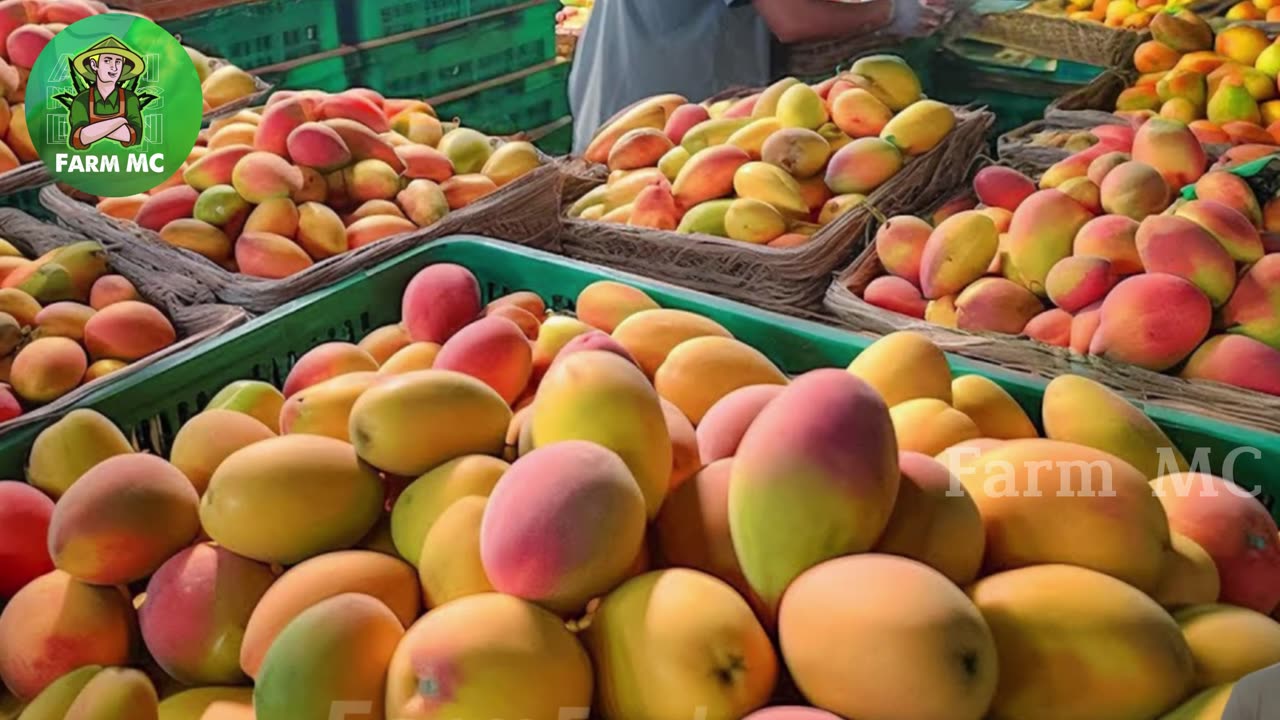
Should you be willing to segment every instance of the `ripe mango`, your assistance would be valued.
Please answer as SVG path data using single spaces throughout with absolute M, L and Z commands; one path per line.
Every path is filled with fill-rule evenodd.
M 933 230 L 924 246 L 920 261 L 920 286 L 925 298 L 934 299 L 959 292 L 985 274 L 999 247 L 999 237 L 995 225 L 988 216 L 978 211 L 963 211 L 946 219 Z
M 904 108 L 887 123 L 880 133 L 880 137 L 898 148 L 905 156 L 912 157 L 922 155 L 937 147 L 953 129 L 956 121 L 954 112 L 949 106 L 934 100 L 919 100 Z

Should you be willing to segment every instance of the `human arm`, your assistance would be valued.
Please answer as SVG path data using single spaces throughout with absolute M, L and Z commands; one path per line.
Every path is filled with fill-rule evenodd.
M 825 39 L 842 38 L 875 31 L 890 23 L 893 15 L 893 2 L 886 0 L 875 2 L 845 3 L 828 0 L 752 0 L 753 5 L 778 40 L 787 44 Z
M 139 100 L 136 94 L 126 90 L 124 99 L 126 127 L 120 129 L 119 133 L 112 136 L 119 141 L 126 147 L 136 144 L 141 138 L 143 131 L 143 122 Z M 129 137 L 120 137 L 126 133 Z

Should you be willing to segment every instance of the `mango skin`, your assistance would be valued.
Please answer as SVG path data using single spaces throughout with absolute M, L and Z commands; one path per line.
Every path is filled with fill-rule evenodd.
M 969 594 L 991 628 L 999 659 L 1000 680 L 992 708 L 995 717 L 1013 718 L 1119 720 L 1141 717 L 1158 717 L 1172 708 L 1192 690 L 1193 664 L 1189 649 L 1173 619 L 1152 600 L 1134 588 L 1106 575 L 1075 566 L 1050 564 L 1010 571 L 986 577 L 969 589 Z M 1066 672 L 1068 667 L 1074 682 L 1055 685 L 1045 671 Z M 1059 634 L 1056 618 L 1070 618 L 1074 632 Z
M 76 409 L 42 431 L 31 447 L 26 474 L 28 482 L 56 500 L 60 497 L 91 468 L 108 458 L 133 452 L 133 448 L 125 436 L 113 422 L 98 412 L 87 409 Z
M 234 687 L 203 687 L 186 690 L 164 698 L 158 706 L 159 720 L 253 720 L 252 695 L 252 688 Z
M 416 712 L 442 718 L 528 718 L 535 720 L 560 718 L 565 708 L 584 716 L 591 706 L 593 675 L 588 655 L 560 618 L 522 599 L 496 593 L 486 593 L 458 599 L 427 614 L 409 629 L 394 654 L 387 675 L 386 704 L 388 717 L 413 717 Z M 494 692 L 497 687 L 526 687 L 520 694 Z
M 235 451 L 259 441 L 275 437 L 275 432 L 250 415 L 229 410 L 214 409 L 202 412 L 183 425 L 174 438 L 170 452 L 170 462 L 187 477 L 198 493 L 203 494 L 216 467 Z
M 1081 205 L 1060 191 L 1051 189 L 1038 191 L 1027 198 L 1014 212 L 1009 231 L 1007 245 L 1003 246 L 1005 276 L 1042 297 L 1046 296 L 1045 282 L 1050 269 L 1059 261 L 1071 254 L 1076 233 L 1093 217 Z
M 908 331 L 900 331 L 885 336 L 875 342 L 855 358 L 848 368 L 849 372 L 869 383 L 883 398 L 886 405 L 892 407 L 909 400 L 920 398 L 934 398 L 950 404 L 952 400 L 952 380 L 950 367 L 944 353 L 924 335 Z
M 282 631 L 266 654 L 254 690 L 254 711 L 256 720 L 294 720 L 300 717 L 327 717 L 340 702 L 349 704 L 344 717 L 365 720 L 383 718 L 385 673 L 405 629 L 385 605 L 366 595 L 350 593 L 327 599 L 304 611 Z
M 897 450 L 887 406 L 870 385 L 846 372 L 826 368 L 801 375 L 764 408 L 747 431 L 735 457 L 730 488 L 730 525 L 734 546 L 748 582 L 769 608 L 776 608 L 784 590 L 795 577 L 816 564 L 836 556 L 870 549 L 888 522 L 899 481 Z M 857 443 L 835 441 L 836 437 L 858 438 Z
M 716 402 L 733 391 L 746 386 L 762 384 L 786 384 L 786 376 L 765 356 L 753 347 L 734 339 L 711 336 L 688 340 L 675 347 L 655 374 L 654 387 L 662 397 L 670 401 L 696 426 Z
M 1132 364 L 1156 371 L 1164 371 L 1178 364 L 1195 350 L 1209 333 L 1212 320 L 1212 308 L 1209 300 L 1195 285 L 1181 277 L 1165 273 L 1144 273 L 1127 278 L 1118 284 L 1101 304 L 1098 327 L 1088 345 L 1088 352 L 1114 361 Z
M 539 448 L 566 440 L 584 440 L 597 443 L 618 454 L 636 479 L 644 496 L 647 518 L 655 517 L 669 488 L 673 450 L 658 394 L 635 365 L 613 353 L 602 351 L 577 352 L 555 362 L 542 381 L 534 403 L 530 425 L 534 447 Z
M 978 578 L 985 546 L 985 536 L 981 515 L 975 503 L 952 473 L 939 461 L 918 453 L 903 451 L 899 453 L 900 480 L 898 493 L 889 523 L 874 547 L 874 552 L 911 558 L 932 568 L 962 587 Z
M 421 593 L 414 568 L 397 559 L 381 553 L 365 550 L 346 550 L 320 555 L 290 568 L 266 591 L 255 607 L 244 630 L 239 659 L 241 669 L 250 677 L 257 677 L 264 658 L 275 639 L 299 614 L 322 601 L 342 594 L 359 592 L 373 597 L 389 608 L 402 625 L 407 627 L 419 616 L 421 607 Z
M 200 505 L 200 520 L 207 534 L 222 546 L 245 557 L 269 563 L 293 564 L 316 555 L 353 546 L 374 526 L 385 502 L 382 481 L 370 467 L 360 464 L 353 448 L 345 442 L 321 436 L 295 435 L 266 439 L 233 453 L 216 469 Z M 272 522 L 264 522 L 257 514 L 270 507 Z
M 469 496 L 488 497 L 502 476 L 510 467 L 508 463 L 493 457 L 482 455 L 467 455 L 450 461 L 431 470 L 406 487 L 397 498 L 391 514 L 391 534 L 398 554 L 411 564 L 417 565 L 423 543 L 435 521 L 456 501 Z

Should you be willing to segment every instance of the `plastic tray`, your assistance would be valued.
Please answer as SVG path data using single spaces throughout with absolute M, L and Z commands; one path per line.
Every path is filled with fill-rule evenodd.
M 556 57 L 555 16 L 560 6 L 558 2 L 540 2 L 507 12 L 440 29 L 431 28 L 391 42 L 370 48 L 361 47 L 359 62 L 361 83 L 388 96 L 407 97 L 434 96 L 539 65 Z
M 309 62 L 300 63 L 274 76 L 277 89 L 290 89 L 297 90 L 312 89 L 330 92 L 340 92 L 356 84 L 351 81 L 349 67 L 354 55 L 343 56 L 331 56 Z
M 236 379 L 262 379 L 279 385 L 302 353 L 329 340 L 356 341 L 378 327 L 400 321 L 400 295 L 411 278 L 425 265 L 442 262 L 458 263 L 477 273 L 485 300 L 513 290 L 534 290 L 554 309 L 570 309 L 580 290 L 599 279 L 616 279 L 646 290 L 661 306 L 697 312 L 718 321 L 741 340 L 764 351 L 778 366 L 793 374 L 819 367 L 845 367 L 873 338 L 761 310 L 655 281 L 465 234 L 422 247 L 283 306 L 189 352 L 159 362 L 86 398 L 82 406 L 94 408 L 116 421 L 145 448 L 163 453 L 179 426 L 201 410 L 218 390 Z M 1251 431 L 1161 407 L 1147 407 L 1146 411 L 1190 457 L 1206 451 L 1215 471 L 1220 471 L 1224 460 L 1238 447 L 1257 448 L 1259 455 L 1236 453 L 1234 475 L 1261 484 L 1272 498 L 1280 492 L 1280 435 Z M 994 380 L 1011 393 L 1038 423 L 1044 381 L 954 356 L 948 356 L 955 374 L 981 374 Z M 0 434 L 0 477 L 20 477 L 30 445 L 41 427 L 35 426 Z
M 507 135 L 543 125 L 570 114 L 568 95 L 568 78 L 571 64 L 566 61 L 554 61 L 545 66 L 475 88 L 453 93 L 443 98 L 433 98 L 433 104 L 441 118 L 459 117 L 469 126 L 492 135 Z
M 527 0 L 341 0 L 342 33 L 344 41 L 350 43 L 359 43 L 454 21 L 484 13 L 500 10 L 519 4 Z
M 260 0 L 256 2 L 235 4 L 161 23 L 165 28 L 183 41 L 213 56 L 220 57 L 246 70 L 272 65 L 334 49 L 340 45 L 336 0 Z

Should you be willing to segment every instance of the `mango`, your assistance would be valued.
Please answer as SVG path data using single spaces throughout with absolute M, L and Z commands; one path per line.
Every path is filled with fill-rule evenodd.
M 124 301 L 105 307 L 93 315 L 84 325 L 84 343 L 93 359 L 115 359 L 129 361 L 137 360 L 159 351 L 176 342 L 176 331 L 167 317 L 153 306 L 139 301 Z
M 1214 43 L 1213 29 L 1194 13 L 1188 10 L 1182 10 L 1175 13 L 1158 13 L 1152 22 L 1150 27 L 1153 38 L 1177 52 L 1186 53 L 1211 50 Z
M 1188 359 L 1180 374 L 1182 378 L 1221 382 L 1273 395 L 1280 395 L 1280 384 L 1277 380 L 1276 370 L 1280 368 L 1280 351 L 1250 337 L 1239 335 L 1216 335 L 1205 341 Z
M 139 612 L 140 629 L 149 653 L 169 675 L 188 685 L 215 684 L 235 684 L 244 679 L 239 662 L 243 632 L 256 605 L 276 578 L 268 566 L 241 557 L 214 545 L 207 543 L 193 546 L 176 554 L 159 568 L 147 585 L 146 599 Z
M 629 314 L 617 324 L 612 334 L 634 359 L 646 376 L 652 378 L 673 349 L 682 342 L 697 337 L 708 336 L 731 337 L 730 333 L 717 323 L 701 315 L 673 309 L 646 309 Z
M 785 596 L 779 618 L 782 653 L 799 689 L 816 705 L 848 717 L 888 717 L 902 712 L 904 717 L 941 717 L 974 720 L 985 717 L 997 688 L 997 646 L 990 629 L 972 602 L 944 576 L 913 560 L 881 554 L 870 554 L 834 559 L 817 566 L 797 579 Z
M 170 221 L 159 230 L 160 238 L 171 245 L 197 253 L 216 263 L 222 264 L 231 259 L 233 250 L 231 240 L 220 228 L 199 220 L 188 218 L 181 218 Z
M 1069 313 L 1073 313 L 1102 300 L 1115 284 L 1117 280 L 1110 261 L 1102 258 L 1086 255 L 1073 255 L 1063 259 L 1053 266 L 1046 278 L 1045 286 L 1049 299 L 1056 305 Z
M 1014 212 L 1006 243 L 1002 249 L 1004 276 L 1042 297 L 1046 295 L 1045 281 L 1050 270 L 1057 262 L 1071 254 L 1076 233 L 1092 218 L 1089 212 L 1062 192 L 1050 189 L 1038 191 L 1027 198 Z
M 105 669 L 99 665 L 87 665 L 75 669 L 59 677 L 36 696 L 26 708 L 18 707 L 14 714 L 4 716 L 8 720 L 28 720 L 61 719 L 90 681 Z M 0 709 L 8 710 L 7 705 L 0 705 Z M 15 698 L 12 702 L 18 702 Z
M 1162 211 L 1168 206 L 1170 199 L 1170 190 L 1163 177 L 1156 169 L 1144 163 L 1130 161 L 1119 165 L 1108 172 L 1101 185 L 1100 190 L 1103 210 L 1110 214 L 1122 215 L 1138 221 Z
M 648 128 L 636 128 L 622 135 L 610 150 L 607 165 L 610 170 L 629 170 L 655 166 L 660 158 L 675 145 L 662 129 Z
M 863 299 L 869 304 L 912 317 L 924 319 L 928 303 L 917 287 L 905 279 L 891 275 L 885 275 L 877 278 L 867 285 L 863 293 Z
M 277 155 L 265 152 L 251 152 L 240 158 L 235 164 L 231 177 L 231 184 L 242 198 L 251 204 L 258 204 L 274 198 L 289 197 L 302 188 L 303 178 L 298 168 Z
M 270 384 L 262 381 L 243 380 L 234 382 L 226 386 L 215 395 L 206 406 L 205 410 L 224 409 L 248 414 L 261 422 L 275 433 L 279 432 L 278 419 L 285 399 L 281 391 Z
M 0 655 L 0 681 L 21 700 L 32 701 L 47 687 L 66 674 L 83 666 L 127 664 L 129 658 L 133 610 L 127 598 L 115 588 L 94 586 L 77 581 L 65 572 L 55 570 L 32 581 L 11 598 L 0 615 L 0 637 L 8 651 Z
M 1136 220 L 1120 215 L 1105 215 L 1090 220 L 1077 231 L 1073 244 L 1073 254 L 1079 256 L 1093 256 L 1109 261 L 1114 275 L 1125 276 L 1143 272 L 1144 268 L 1136 246 L 1136 235 L 1140 225 Z
M 594 443 L 573 440 L 541 446 L 517 460 L 498 482 L 488 499 L 480 535 L 480 550 L 486 576 L 498 591 L 533 601 L 557 613 L 575 614 L 591 599 L 609 590 L 623 579 L 644 538 L 645 500 L 631 473 L 618 455 Z M 561 523 L 567 518 L 577 518 L 572 524 L 584 537 L 558 532 L 549 523 Z M 529 554 L 529 543 L 536 537 L 549 544 L 538 553 Z M 565 489 L 561 492 L 548 492 L 551 486 Z M 555 558 L 548 565 L 538 558 Z M 530 507 L 544 506 L 530 513 Z
M 1221 582 L 1212 557 L 1195 541 L 1177 532 L 1171 532 L 1172 546 L 1159 584 L 1151 596 L 1164 607 L 1173 608 L 1216 603 L 1220 594 Z
M 1139 45 L 1134 54 L 1135 68 L 1141 73 L 1161 72 L 1173 69 L 1183 54 L 1157 40 L 1149 40 Z
M 893 119 L 893 111 L 872 93 L 862 88 L 853 88 L 837 96 L 830 104 L 831 118 L 840 131 L 853 138 L 878 137 L 883 129 Z
M 947 403 L 952 402 L 951 373 L 945 356 L 939 348 L 921 334 L 908 331 L 901 331 L 887 335 L 873 343 L 851 362 L 847 370 L 871 385 L 882 397 L 886 405 L 891 407 L 916 398 L 935 398 Z
M 764 142 L 760 156 L 763 161 L 781 168 L 798 180 L 813 177 L 823 170 L 831 153 L 830 145 L 822 136 L 815 131 L 803 128 L 785 128 L 768 136 Z
M 954 408 L 969 417 L 976 425 L 981 437 L 1006 440 L 1038 437 L 1035 426 L 1025 412 L 1008 392 L 991 380 L 979 375 L 964 375 L 952 381 L 952 404 Z
M 708 148 L 726 144 L 735 133 L 752 123 L 752 118 L 717 118 L 701 122 L 689 129 L 682 139 L 681 145 L 693 156 Z
M 711 718 L 738 718 L 767 703 L 778 672 L 778 662 L 767 635 L 746 601 L 726 583 L 696 570 L 678 568 L 647 573 L 628 581 L 603 599 L 585 636 L 585 644 L 595 660 L 599 700 L 605 718 L 656 717 L 682 718 L 692 713 Z M 672 617 L 672 622 L 662 626 L 640 622 L 656 614 Z
M 1246 264 L 1256 262 L 1264 255 L 1261 238 L 1256 228 L 1249 218 L 1232 207 L 1212 200 L 1198 199 L 1179 206 L 1176 215 L 1193 221 L 1208 233 L 1226 249 L 1232 260 Z
M 92 285 L 89 297 L 89 305 L 95 310 L 100 310 L 109 305 L 121 302 L 140 299 L 138 292 L 132 283 L 125 277 L 113 274 L 100 276 Z
M 980 434 L 977 425 L 963 413 L 934 398 L 919 398 L 895 405 L 890 411 L 899 450 L 920 453 L 930 456 L 938 454 L 947 448 L 958 443 L 978 438 Z
M 874 240 L 878 256 L 887 271 L 916 285 L 921 284 L 920 273 L 924 250 L 934 230 L 927 222 L 913 216 L 898 216 L 889 219 L 878 229 Z M 972 225 L 979 228 L 986 227 L 978 219 L 971 219 Z M 938 241 L 942 243 L 947 240 L 940 236 Z
M 1220 602 L 1241 606 L 1264 613 L 1277 605 L 1280 590 L 1270 579 L 1280 565 L 1280 543 L 1273 529 L 1277 524 L 1249 487 L 1241 488 L 1227 480 L 1202 473 L 1175 473 L 1158 478 L 1151 483 L 1152 491 L 1165 508 L 1172 531 L 1186 536 L 1198 544 L 1209 554 L 1218 570 L 1221 590 Z
M 253 718 L 252 697 L 252 688 L 230 687 L 206 687 L 185 690 L 164 698 L 158 706 L 159 720 L 249 720 Z
M 828 164 L 825 178 L 828 186 L 836 195 L 854 193 L 868 195 L 892 178 L 905 165 L 902 153 L 894 144 L 877 137 L 857 138 L 833 154 Z
M 1163 431 L 1134 405 L 1099 383 L 1077 375 L 1062 375 L 1051 382 L 1044 393 L 1043 415 L 1046 436 L 1052 439 L 1074 443 L 1098 449 L 1126 461 L 1149 479 L 1187 468 L 1186 460 Z
M 418 226 L 405 218 L 381 215 L 368 217 L 353 223 L 346 229 L 347 248 L 354 250 L 388 238 L 417 230 Z
M 1211 235 L 1193 222 L 1178 216 L 1155 216 L 1143 221 L 1136 236 L 1136 245 L 1147 273 L 1168 273 L 1188 280 L 1204 293 L 1215 306 L 1222 306 L 1231 296 L 1236 284 L 1234 261 L 1223 246 Z
M 898 481 L 897 456 L 888 409 L 870 384 L 837 370 L 819 370 L 799 377 L 762 410 L 743 438 L 736 455 L 730 487 L 730 524 L 734 546 L 748 581 L 768 608 L 776 608 L 783 590 L 796 576 L 815 564 L 838 555 L 869 549 L 887 524 Z M 836 444 L 815 450 L 812 444 L 825 437 L 858 437 L 857 444 Z M 803 518 L 803 531 L 778 518 Z M 858 467 L 859 472 L 839 471 L 835 468 Z M 826 430 L 813 429 L 819 422 Z
M 364 124 L 345 118 L 331 118 L 324 120 L 324 124 L 338 133 L 351 152 L 352 158 L 357 161 L 374 159 L 384 162 L 398 174 L 406 170 L 407 161 L 401 159 L 398 149 L 389 141 Z M 258 136 L 260 141 L 264 131 L 261 125 Z M 264 127 L 267 120 L 264 116 Z
M 1063 708 L 1057 717 L 1087 717 L 1102 720 L 1159 716 L 1182 700 L 1192 688 L 1193 665 L 1191 655 L 1174 620 L 1149 598 L 1134 588 L 1100 573 L 1068 565 L 1041 565 L 998 574 L 980 580 L 968 592 L 991 629 L 999 659 L 999 684 L 991 710 L 999 717 L 1045 717 L 1043 708 Z M 1074 680 L 1066 686 L 1052 683 L 1046 670 L 1070 667 Z M 1070 616 L 1077 631 L 1063 635 L 1057 632 L 1053 617 Z M 1131 659 L 1118 666 L 1109 661 L 1121 657 Z
M 724 396 L 706 412 L 697 427 L 697 438 L 702 464 L 707 465 L 717 460 L 733 457 L 745 432 L 763 408 L 782 391 L 783 384 L 766 384 L 742 387 Z
M 985 215 L 977 211 L 963 211 L 946 219 L 934 229 L 924 247 L 920 262 L 920 286 L 925 298 L 932 299 L 959 292 L 984 275 L 998 249 L 999 239 L 994 223 Z
M 1222 717 L 1233 692 L 1235 684 L 1231 683 L 1213 687 L 1202 691 L 1196 694 L 1177 707 L 1174 711 L 1162 717 L 1161 720 L 1211 720 Z
M 746 152 L 735 146 L 723 145 L 701 151 L 693 155 L 683 167 L 672 185 L 672 192 L 678 205 L 686 210 L 705 201 L 725 197 L 733 192 L 735 172 L 751 160 Z
M 1179 188 L 1197 181 L 1204 173 L 1208 165 L 1205 151 L 1190 129 L 1183 123 L 1162 118 L 1152 118 L 1140 127 L 1134 137 L 1131 154 L 1134 161 L 1145 163 L 1159 171 L 1170 188 Z
M 289 158 L 297 165 L 315 169 L 322 173 L 326 173 L 343 168 L 352 162 L 352 154 L 346 143 L 336 130 L 329 126 L 319 122 L 307 122 L 297 127 L 288 135 L 286 143 Z
M 409 717 L 428 707 L 444 717 L 528 718 L 540 720 L 560 717 L 565 711 L 586 715 L 591 705 L 593 672 L 586 652 L 560 619 L 549 612 L 516 597 L 495 593 L 484 593 L 459 599 L 433 610 L 408 629 L 396 649 L 386 674 L 386 712 L 393 717 Z M 492 687 L 526 687 L 530 691 L 518 694 L 490 692 Z
M 1160 504 L 1147 485 L 1147 476 L 1122 459 L 1103 451 L 1059 440 L 1024 439 L 1008 441 L 964 463 L 954 471 L 978 505 L 987 531 L 988 544 L 984 564 L 990 573 L 1041 564 L 1066 563 L 1112 575 L 1148 593 L 1159 583 L 1169 542 L 1169 528 Z
M 174 437 L 170 453 L 170 461 L 190 482 L 199 495 L 204 493 L 215 470 L 229 456 L 236 451 L 251 444 L 274 437 L 276 433 L 251 415 L 224 409 L 211 409 L 198 414 L 182 426 Z
M 770 205 L 783 214 L 795 218 L 808 218 L 809 210 L 798 182 L 789 174 L 777 166 L 762 162 L 748 162 L 737 169 L 733 177 L 733 189 L 739 197 L 757 200 Z
M 679 218 L 681 213 L 671 192 L 666 187 L 651 185 L 642 190 L 633 203 L 627 222 L 628 225 L 671 231 L 677 229 Z
M 1227 79 L 1221 83 L 1208 102 L 1206 114 L 1209 121 L 1222 125 L 1233 122 L 1240 121 L 1255 124 L 1261 123 L 1261 115 L 1255 99 L 1239 80 Z
M 251 678 L 259 677 L 264 659 L 278 636 L 304 611 L 326 600 L 348 593 L 362 593 L 374 598 L 391 611 L 403 628 L 409 626 L 420 614 L 421 594 L 414 569 L 400 560 L 380 553 L 364 550 L 346 550 L 324 554 L 305 561 L 291 568 L 267 589 L 255 607 L 244 630 L 240 653 L 240 667 Z
M 48 551 L 46 537 L 55 502 L 34 487 L 18 481 L 0 481 L 0 519 L 3 523 L 0 539 L 5 549 L 2 554 L 5 564 L 0 574 L 0 597 L 10 598 L 33 580 L 55 569 Z
M 55 499 L 59 498 L 90 469 L 108 458 L 134 452 L 129 441 L 109 419 L 93 410 L 79 409 L 72 411 L 40 432 L 32 445 L 26 471 L 27 480 L 34 486 Z
M 973 183 L 974 190 L 978 198 L 984 205 L 1002 208 L 1012 212 L 1016 210 L 1021 203 L 1035 191 L 1035 185 L 1023 174 L 1011 168 L 995 165 L 983 168 L 975 175 Z
M 1280 350 L 1280 254 L 1273 253 L 1265 256 L 1246 270 L 1241 276 L 1237 287 L 1227 304 L 1221 308 L 1222 321 L 1228 332 L 1247 336 Z
M 818 225 L 825 225 L 830 223 L 849 212 L 864 205 L 867 199 L 865 195 L 853 194 L 830 197 L 821 207 L 818 214 Z M 825 182 L 822 187 L 826 189 Z M 826 194 L 831 194 L 828 189 Z
M 25 401 L 35 404 L 42 404 L 54 401 L 70 392 L 80 385 L 87 367 L 85 353 L 75 341 L 64 337 L 42 337 L 23 347 L 13 359 L 9 378 L 15 393 Z
M 493 587 L 487 577 L 481 560 L 480 543 L 481 524 L 487 501 L 485 497 L 469 496 L 460 499 L 443 513 L 424 541 L 418 566 L 418 575 L 422 588 L 426 606 L 432 608 L 463 597 L 493 591 Z
M 612 353 L 601 351 L 573 353 L 555 363 L 542 380 L 530 420 L 534 448 L 539 448 L 566 440 L 584 440 L 596 442 L 619 455 L 637 481 L 644 497 L 647 517 L 655 517 L 668 489 L 672 462 L 671 443 L 657 393 L 634 364 Z M 590 409 L 601 395 L 610 397 L 610 411 L 605 417 Z M 641 313 L 624 322 L 614 334 L 619 342 L 628 324 L 645 314 Z M 616 427 L 629 427 L 628 433 L 618 433 Z M 652 314 L 674 311 L 645 311 Z
M 925 154 L 939 145 L 952 130 L 956 122 L 954 112 L 949 106 L 934 100 L 918 100 L 902 110 L 887 123 L 880 133 L 880 137 L 894 145 L 907 157 L 913 157 Z
M 733 391 L 746 386 L 765 384 L 786 384 L 786 376 L 762 353 L 736 339 L 714 336 L 705 336 L 687 340 L 675 346 L 654 375 L 654 385 L 659 395 L 670 401 L 696 426 L 716 402 Z
M 397 157 L 405 167 L 403 176 L 406 180 L 425 179 L 433 182 L 440 183 L 452 177 L 455 173 L 452 163 L 444 154 L 432 147 L 421 145 L 405 145 L 394 148 Z M 498 172 L 494 171 L 495 177 L 502 177 Z
M 910 558 L 929 566 L 959 585 L 970 583 L 978 576 L 985 544 L 983 525 L 977 507 L 951 472 L 938 461 L 921 454 L 903 450 L 899 454 L 900 478 L 898 494 L 888 525 L 874 548 L 874 552 Z
M 404 627 L 386 606 L 366 594 L 349 593 L 325 599 L 304 611 L 279 634 L 264 658 L 254 689 L 254 716 L 259 720 L 283 720 L 310 715 L 326 715 L 341 706 L 346 717 L 374 720 L 383 716 L 386 674 L 391 658 L 404 634 Z
M 353 546 L 373 527 L 384 502 L 381 481 L 372 469 L 360 463 L 351 445 L 324 436 L 290 435 L 264 440 L 237 451 L 224 460 L 213 474 L 200 505 L 200 520 L 207 534 L 216 542 L 239 555 L 264 562 L 291 564 L 322 553 Z M 251 517 L 257 508 L 272 507 L 272 523 L 255 522 Z
M 685 134 L 698 123 L 711 119 L 707 109 L 701 105 L 690 103 L 685 103 L 672 110 L 664 127 L 664 131 L 674 144 L 680 145 Z
M 217 185 L 233 184 L 234 170 L 243 158 L 254 153 L 254 148 L 246 145 L 232 145 L 210 151 L 190 165 L 183 173 L 183 182 L 198 193 Z M 279 163 L 260 160 L 256 162 L 268 162 L 271 168 L 279 167 Z M 167 198 L 165 202 L 175 202 L 180 194 L 172 193 L 172 201 Z M 145 212 L 139 211 L 140 218 Z M 171 193 L 172 189 L 163 192 Z M 277 157 L 280 162 L 286 162 Z
M 349 442 L 349 417 L 354 403 L 380 376 L 370 370 L 340 375 L 308 387 L 289 397 L 282 408 L 280 419 L 281 434 L 305 434 L 325 436 Z
M 282 387 L 283 394 L 286 399 L 307 388 L 343 374 L 359 372 L 375 372 L 378 368 L 378 363 L 374 358 L 354 344 L 343 342 L 330 342 L 316 346 L 302 355 L 290 370 Z
M 856 61 L 845 76 L 847 80 L 869 92 L 880 100 L 894 112 L 899 112 L 921 98 L 920 81 L 910 66 L 902 58 L 892 55 L 882 54 L 865 56 Z
M 1238 681 L 1245 676 L 1280 662 L 1280 623 L 1256 611 L 1224 604 L 1209 604 L 1188 607 L 1175 612 L 1174 617 L 1178 622 L 1195 662 L 1195 688 L 1202 689 Z
M 511 404 L 522 394 L 530 379 L 532 371 L 532 352 L 525 336 L 515 323 L 504 318 L 485 317 L 463 328 L 444 343 L 432 365 L 436 369 L 461 372 L 481 380 L 499 394 L 506 403 Z

